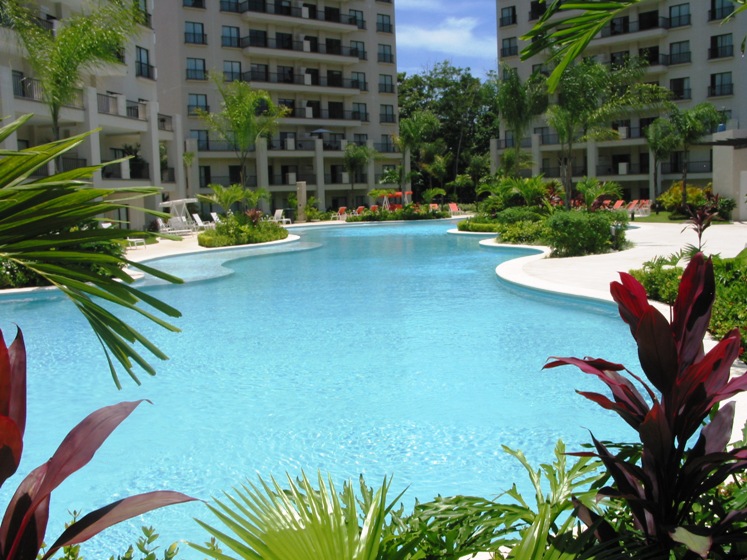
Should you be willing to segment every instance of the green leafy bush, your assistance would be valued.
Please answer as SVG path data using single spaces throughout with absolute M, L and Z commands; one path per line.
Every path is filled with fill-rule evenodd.
M 683 269 L 679 267 L 673 266 L 672 258 L 656 258 L 644 263 L 641 269 L 630 270 L 630 273 L 645 289 L 650 299 L 672 305 L 676 298 Z
M 676 210 L 681 206 L 682 198 L 682 181 L 678 181 L 673 183 L 671 187 L 657 198 L 657 202 L 663 206 L 666 211 L 672 212 Z M 697 207 L 706 204 L 706 190 L 710 190 L 710 188 L 705 189 L 688 184 L 687 189 L 687 204 Z
M 504 243 L 519 244 L 539 244 L 543 242 L 545 230 L 545 226 L 543 222 L 531 221 L 518 221 L 511 223 L 498 224 L 499 228 L 498 233 L 499 240 Z
M 284 239 L 288 236 L 288 231 L 276 222 L 259 220 L 256 212 L 250 211 L 245 214 L 230 214 L 219 222 L 214 229 L 201 232 L 198 236 L 198 242 L 200 246 L 212 248 L 269 242 Z
M 547 242 L 553 250 L 553 256 L 560 257 L 578 256 L 608 252 L 612 247 L 611 227 L 618 223 L 621 218 L 618 213 L 607 212 L 564 211 L 555 213 L 547 219 L 546 238 Z
M 501 225 L 495 222 L 489 221 L 481 221 L 476 218 L 471 218 L 459 221 L 456 228 L 460 231 L 469 232 L 484 233 L 493 232 L 498 233 L 501 227 Z

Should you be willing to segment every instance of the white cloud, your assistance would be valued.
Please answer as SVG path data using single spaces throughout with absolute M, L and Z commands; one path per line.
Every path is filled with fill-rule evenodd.
M 442 54 L 468 56 L 475 59 L 493 60 L 496 58 L 497 44 L 496 38 L 491 35 L 476 33 L 479 23 L 478 18 L 464 17 L 460 18 L 450 17 L 434 25 L 426 27 L 418 25 L 406 24 L 400 24 L 397 28 L 397 47 L 404 49 L 415 48 Z M 406 0 L 410 2 L 418 2 L 422 0 Z

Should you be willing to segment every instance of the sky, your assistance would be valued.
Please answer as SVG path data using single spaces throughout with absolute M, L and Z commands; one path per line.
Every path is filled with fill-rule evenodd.
M 495 0 L 395 0 L 395 15 L 398 71 L 409 75 L 426 72 L 440 62 L 447 60 L 454 66 L 460 68 L 470 68 L 473 76 L 483 79 L 489 70 L 497 70 L 496 4 Z

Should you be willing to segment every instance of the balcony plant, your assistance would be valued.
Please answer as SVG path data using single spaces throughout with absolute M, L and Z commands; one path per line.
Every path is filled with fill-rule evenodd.
M 730 368 L 739 354 L 741 342 L 738 328 L 732 330 L 708 352 L 704 352 L 703 340 L 708 326 L 716 290 L 712 262 L 699 253 L 692 258 L 684 272 L 673 308 L 671 323 L 650 303 L 642 286 L 629 274 L 621 273 L 621 280 L 611 284 L 611 293 L 638 346 L 638 355 L 646 380 L 626 369 L 623 365 L 596 358 L 556 358 L 545 366 L 551 368 L 568 364 L 598 378 L 609 388 L 611 396 L 585 391 L 579 393 L 604 408 L 616 413 L 637 432 L 640 442 L 634 445 L 638 453 L 615 453 L 592 435 L 595 452 L 583 452 L 578 455 L 593 455 L 602 460 L 611 481 L 598 495 L 623 504 L 628 515 L 616 521 L 597 515 L 584 505 L 578 503 L 577 514 L 590 528 L 601 545 L 618 548 L 625 558 L 634 550 L 637 555 L 645 551 L 657 558 L 719 558 L 744 557 L 747 534 L 747 510 L 744 506 L 744 497 L 724 496 L 716 490 L 730 476 L 743 475 L 747 467 L 747 447 L 728 448 L 734 417 L 734 403 L 720 404 L 743 391 L 747 385 L 747 376 L 730 378 Z

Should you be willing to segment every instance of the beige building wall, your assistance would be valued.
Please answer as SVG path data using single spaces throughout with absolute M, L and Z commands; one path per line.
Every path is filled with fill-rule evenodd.
M 379 152 L 366 174 L 357 178 L 353 204 L 370 203 L 365 192 L 376 187 L 384 166 L 400 162 L 392 141 L 397 134 L 396 51 L 394 2 L 375 0 L 277 1 L 183 0 L 178 4 L 158 2 L 154 14 L 160 66 L 158 84 L 161 103 L 166 112 L 183 115 L 183 134 L 196 151 L 190 195 L 209 192 L 208 183 L 228 184 L 239 182 L 237 158 L 230 146 L 215 136 L 195 113 L 196 108 L 219 112 L 221 100 L 214 83 L 209 78 L 210 73 L 222 74 L 226 80 L 241 80 L 270 93 L 274 102 L 291 108 L 291 115 L 281 120 L 279 130 L 270 139 L 260 141 L 252 153 L 246 174 L 247 186 L 268 188 L 272 198 L 266 209 L 289 208 L 288 195 L 296 192 L 296 181 L 306 181 L 308 194 L 317 198 L 322 209 L 348 205 L 352 182 L 343 169 L 343 150 L 348 141 L 367 145 Z
M 726 114 L 723 130 L 740 131 L 747 129 L 747 73 L 738 47 L 747 30 L 747 14 L 742 13 L 728 21 L 724 21 L 735 5 L 729 0 L 644 0 L 633 7 L 592 41 L 585 53 L 608 65 L 627 56 L 646 56 L 650 60 L 645 79 L 671 89 L 680 109 L 687 109 L 706 100 Z M 644 137 L 645 128 L 658 114 L 645 112 L 631 115 L 624 122 L 612 123 L 619 133 L 619 139 L 592 144 L 578 143 L 574 156 L 574 179 L 586 175 L 620 182 L 629 198 L 653 198 L 661 190 L 653 186 L 653 160 Z M 541 71 L 544 60 L 541 56 L 522 62 L 518 53 L 527 45 L 519 38 L 530 30 L 542 13 L 544 5 L 533 0 L 497 0 L 499 62 L 517 69 L 523 81 L 534 71 Z M 540 118 L 534 125 L 532 138 L 524 139 L 524 143 L 535 155 L 532 173 L 544 173 L 548 179 L 559 175 L 557 136 Z M 703 185 L 713 181 L 715 190 L 729 196 L 736 194 L 734 183 L 714 172 L 715 157 L 709 145 L 691 150 L 688 182 Z M 671 161 L 663 162 L 660 189 L 667 189 L 681 174 L 676 154 Z M 502 133 L 498 146 L 498 155 L 515 140 Z

